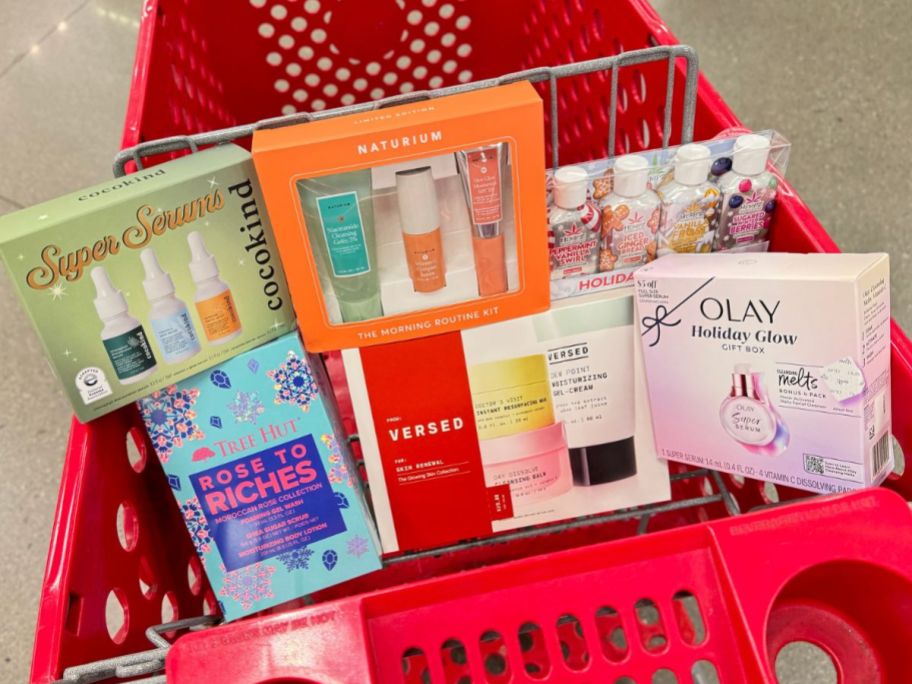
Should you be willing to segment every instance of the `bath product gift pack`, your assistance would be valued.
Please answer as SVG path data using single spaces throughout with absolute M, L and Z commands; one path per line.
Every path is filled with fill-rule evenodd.
M 548 233 L 551 276 L 551 296 L 554 300 L 632 284 L 634 270 L 655 259 L 673 253 L 708 253 L 712 251 L 767 251 L 769 243 L 769 232 L 776 206 L 777 187 L 787 168 L 791 144 L 775 131 L 764 131 L 584 163 L 547 172 L 549 219 Z
M 454 333 L 342 352 L 345 374 L 352 401 L 384 553 L 437 547 L 493 533 L 665 500 L 670 495 L 667 467 L 654 453 L 644 379 L 640 373 L 633 328 L 633 296 L 630 288 L 559 303 L 551 311 Z
M 0 250 L 21 300 L 79 419 L 86 422 L 293 329 L 294 316 L 280 259 L 249 154 L 240 147 L 228 145 L 197 153 L 74 193 L 0 218 Z
M 350 459 L 320 358 L 307 355 L 294 332 L 154 393 L 139 402 L 139 409 L 225 618 L 231 620 L 274 606 L 378 569 L 380 565 L 372 524 L 360 488 L 360 478 Z
M 639 270 L 635 276 L 640 330 L 658 453 L 668 459 L 817 492 L 842 492 L 881 482 L 892 469 L 891 427 L 889 262 L 886 254 L 762 254 L 671 255 Z
M 384 344 L 496 322 L 546 309 L 549 301 L 542 169 L 544 165 L 542 103 L 531 84 L 524 82 L 373 111 L 328 118 L 289 127 L 256 131 L 252 151 L 284 260 L 297 266 L 288 276 L 305 344 L 311 352 Z

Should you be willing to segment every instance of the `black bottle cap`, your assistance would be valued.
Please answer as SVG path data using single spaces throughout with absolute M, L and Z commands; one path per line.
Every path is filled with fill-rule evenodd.
M 569 449 L 574 484 L 580 486 L 596 485 L 620 480 L 636 475 L 637 470 L 634 443 L 633 436 L 614 442 Z

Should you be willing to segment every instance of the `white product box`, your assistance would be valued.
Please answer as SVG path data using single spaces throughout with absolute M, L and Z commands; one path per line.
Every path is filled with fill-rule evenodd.
M 342 352 L 384 553 L 437 547 L 498 532 L 657 502 L 671 497 L 667 465 L 655 455 L 641 356 L 634 334 L 632 287 L 556 303 L 550 311 L 450 334 Z
M 886 254 L 723 254 L 667 256 L 639 270 L 635 276 L 641 342 L 644 355 L 657 448 L 661 457 L 821 493 L 844 491 L 880 483 L 891 470 L 893 459 L 891 440 L 889 260 Z

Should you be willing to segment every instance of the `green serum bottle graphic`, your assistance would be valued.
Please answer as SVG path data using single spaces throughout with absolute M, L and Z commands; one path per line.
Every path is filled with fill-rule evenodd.
M 140 322 L 129 314 L 128 306 L 122 293 L 114 287 L 104 267 L 99 266 L 92 269 L 91 276 L 96 288 L 95 308 L 104 326 L 101 332 L 101 338 L 120 384 L 131 384 L 142 380 L 150 376 L 156 371 L 157 365 L 150 343 Z

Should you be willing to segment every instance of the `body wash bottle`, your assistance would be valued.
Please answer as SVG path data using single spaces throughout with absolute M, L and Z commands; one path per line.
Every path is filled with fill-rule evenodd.
M 373 319 L 383 316 L 380 294 L 371 193 L 371 170 L 364 170 L 298 180 L 296 184 L 301 201 L 311 248 L 316 257 L 321 281 L 330 285 L 338 301 L 342 322 L 353 322 Z
M 588 174 L 584 168 L 577 166 L 567 166 L 557 170 L 553 178 L 554 182 L 552 194 L 553 204 L 549 212 L 549 250 L 551 277 L 554 280 L 596 273 L 598 265 L 600 218 L 598 208 L 587 200 Z
M 219 271 L 215 258 L 210 254 L 200 233 L 195 231 L 188 233 L 187 238 L 191 253 L 191 259 L 189 266 L 192 278 L 196 285 L 195 304 L 206 337 L 211 344 L 223 344 L 239 336 L 242 330 L 241 323 L 230 288 L 219 276 Z
M 766 240 L 776 202 L 778 179 L 766 169 L 770 150 L 770 140 L 754 133 L 737 137 L 734 145 L 731 170 L 720 177 L 719 185 L 722 196 L 720 221 L 714 243 L 714 251 L 750 247 Z
M 170 275 L 162 270 L 152 249 L 141 250 L 140 256 L 145 272 L 143 286 L 151 308 L 149 315 L 151 326 L 163 358 L 166 363 L 177 363 L 192 357 L 200 351 L 200 344 L 187 307 L 184 302 L 176 297 L 174 285 Z
M 435 184 L 430 166 L 396 172 L 397 197 L 406 259 L 415 292 L 433 292 L 446 287 L 445 264 Z
M 661 215 L 661 201 L 657 194 L 648 187 L 649 175 L 649 163 L 644 157 L 632 154 L 618 157 L 614 166 L 614 186 L 612 192 L 601 201 L 602 214 L 601 245 L 599 263 L 599 271 L 638 267 L 654 259 L 656 255 L 656 235 Z
M 96 266 L 90 273 L 96 289 L 96 297 L 93 302 L 98 315 L 104 325 L 101 334 L 101 338 L 120 383 L 125 385 L 140 381 L 156 372 L 157 363 L 145 332 L 140 322 L 129 314 L 128 306 L 122 293 L 113 286 L 103 266 Z
M 691 143 L 681 146 L 676 153 L 672 180 L 658 190 L 663 203 L 662 219 L 658 233 L 658 256 L 668 253 L 705 253 L 711 250 L 719 213 L 719 188 L 708 179 L 712 161 L 710 149 L 704 145 Z
M 508 288 L 505 248 L 505 240 L 502 227 L 503 217 L 502 195 L 506 166 L 506 143 L 498 143 L 487 147 L 456 152 L 456 157 L 473 231 L 473 248 L 479 296 L 487 296 L 506 292 Z
M 788 446 L 790 436 L 788 430 L 765 390 L 762 373 L 755 372 L 746 364 L 737 364 L 732 375 L 732 385 L 729 395 L 722 403 L 720 410 L 720 418 L 722 426 L 729 435 L 747 450 L 758 455 L 777 456 Z

